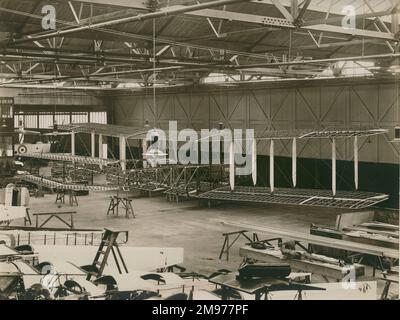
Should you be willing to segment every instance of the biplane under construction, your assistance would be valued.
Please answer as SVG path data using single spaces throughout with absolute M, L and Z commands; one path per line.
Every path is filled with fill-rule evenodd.
M 16 153 L 19 158 L 34 158 L 54 162 L 58 173 L 50 177 L 38 176 L 29 173 L 19 176 L 25 181 L 45 187 L 58 190 L 90 191 L 137 190 L 149 192 L 165 192 L 169 199 L 178 199 L 182 197 L 211 201 L 227 201 L 332 207 L 336 208 L 359 209 L 373 206 L 388 199 L 388 195 L 360 191 L 359 186 L 359 139 L 385 134 L 388 130 L 380 129 L 338 129 L 283 131 L 272 131 L 256 136 L 249 141 L 244 138 L 240 141 L 229 141 L 229 160 L 226 164 L 221 158 L 221 164 L 192 164 L 182 165 L 163 150 L 154 148 L 154 133 L 151 141 L 147 141 L 149 130 L 121 126 L 83 123 L 57 126 L 60 134 L 70 136 L 71 153 Z M 332 174 L 332 190 L 301 189 L 297 188 L 298 182 L 298 142 L 323 139 L 331 142 L 332 150 L 331 166 Z M 354 179 L 353 190 L 341 191 L 337 189 L 337 172 L 336 168 L 337 150 L 336 144 L 338 139 L 353 139 Z M 292 141 L 292 188 L 278 188 L 275 181 L 275 145 L 283 141 Z M 242 153 L 242 140 L 251 145 L 251 169 L 252 185 L 236 185 L 235 155 Z M 269 147 L 269 187 L 257 186 L 257 144 L 267 143 Z M 77 155 L 76 140 L 79 135 L 90 135 L 90 145 L 85 155 Z M 118 140 L 119 149 L 116 157 L 109 145 L 114 145 L 114 139 Z M 206 136 L 209 140 L 221 135 L 223 130 L 215 130 L 212 135 Z M 140 151 L 140 157 L 135 156 L 132 151 L 132 146 Z M 193 144 L 204 142 L 196 139 Z M 83 184 L 76 181 L 91 181 Z M 96 184 L 96 180 L 101 180 L 102 184 Z M 131 154 L 127 158 L 127 149 Z M 97 179 L 101 175 L 104 179 Z

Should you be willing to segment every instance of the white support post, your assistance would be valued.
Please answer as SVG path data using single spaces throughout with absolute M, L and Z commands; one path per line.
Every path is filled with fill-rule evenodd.
M 143 168 L 147 168 L 148 163 L 147 163 L 145 154 L 146 155 L 148 150 L 147 141 L 148 140 L 144 139 L 140 142 L 142 142 L 142 150 L 143 164 Z
M 99 143 L 99 158 L 104 159 L 108 159 L 108 146 L 107 141 L 105 144 L 104 142 L 104 138 L 102 134 L 99 134 L 98 145 Z
M 95 132 L 92 132 L 91 135 L 91 157 L 94 158 L 95 158 Z
M 355 136 L 354 141 L 354 175 L 355 189 L 358 190 L 359 186 L 359 157 L 358 142 L 358 138 L 359 137 Z
M 296 188 L 297 184 L 297 140 L 295 137 L 292 142 L 292 179 L 293 187 Z
M 256 186 L 257 182 L 257 140 L 255 139 L 253 139 L 252 154 L 252 175 L 253 185 Z
M 229 168 L 230 176 L 230 186 L 232 191 L 234 191 L 235 187 L 235 157 L 234 142 L 232 141 L 230 145 L 230 170 Z
M 120 148 L 120 157 L 121 167 L 123 171 L 126 171 L 126 140 L 124 136 L 122 136 L 121 135 L 119 144 Z
M 275 186 L 274 181 L 275 183 L 274 174 L 274 140 L 271 140 L 270 147 L 270 183 L 271 193 L 273 193 L 275 188 Z
M 102 159 L 103 157 L 103 135 L 101 134 L 99 134 L 98 141 L 99 154 L 99 158 Z
M 75 133 L 73 130 L 71 133 L 71 155 L 74 156 L 76 155 L 76 148 Z
M 332 190 L 333 196 L 336 196 L 337 191 L 336 178 L 337 169 L 336 166 L 336 140 L 334 137 L 332 140 Z

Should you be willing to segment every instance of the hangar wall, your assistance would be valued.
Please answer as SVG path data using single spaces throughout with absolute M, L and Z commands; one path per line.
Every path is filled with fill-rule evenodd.
M 266 130 L 345 127 L 361 128 L 366 127 L 386 128 L 390 130 L 389 135 L 367 139 L 363 138 L 359 141 L 360 153 L 360 161 L 398 164 L 399 146 L 389 142 L 393 137 L 393 127 L 399 123 L 400 92 L 396 83 L 375 84 L 370 81 L 366 83 L 299 87 L 278 87 L 254 89 L 226 89 L 198 91 L 194 90 L 178 92 L 157 93 L 157 122 L 159 127 L 167 129 L 169 120 L 177 120 L 179 128 L 192 128 L 198 129 L 217 128 L 220 121 L 227 127 L 231 128 L 254 129 L 260 134 Z M 116 98 L 114 102 L 114 115 L 116 124 L 140 127 L 148 120 L 153 124 L 154 118 L 153 98 L 151 91 L 146 95 L 130 95 Z M 331 159 L 331 145 L 324 140 L 318 141 L 311 140 L 299 142 L 299 157 L 308 158 Z M 353 160 L 353 145 L 350 139 L 337 141 L 338 160 Z M 277 156 L 290 156 L 290 141 L 277 143 Z M 268 142 L 259 142 L 258 150 L 259 154 L 268 154 Z
M 360 190 L 390 194 L 390 200 L 381 205 L 385 208 L 399 208 L 399 155 L 400 145 L 389 142 L 394 138 L 393 128 L 400 123 L 400 91 L 397 83 L 376 83 L 369 81 L 345 84 L 343 80 L 337 83 L 327 82 L 301 86 L 284 86 L 275 84 L 270 87 L 253 89 L 249 88 L 223 88 L 219 89 L 164 92 L 157 92 L 157 115 L 156 120 L 159 127 L 167 129 L 169 120 L 177 120 L 179 128 L 193 128 L 197 129 L 218 128 L 219 121 L 229 128 L 255 129 L 259 133 L 272 129 L 291 129 L 345 127 L 362 128 L 369 127 L 389 129 L 389 134 L 383 136 L 368 138 L 361 138 L 359 142 L 360 176 Z M 299 161 L 299 188 L 330 189 L 331 179 L 331 144 L 326 140 L 311 140 L 298 143 Z M 151 90 L 145 94 L 134 94 L 113 98 L 114 124 L 142 127 L 147 119 L 151 124 L 155 121 L 152 94 Z M 338 139 L 337 144 L 338 190 L 354 190 L 353 151 L 353 139 Z M 276 143 L 276 185 L 280 187 L 291 187 L 291 148 L 290 141 Z M 258 147 L 258 166 L 259 184 L 268 186 L 269 177 L 268 166 L 268 142 L 260 141 Z

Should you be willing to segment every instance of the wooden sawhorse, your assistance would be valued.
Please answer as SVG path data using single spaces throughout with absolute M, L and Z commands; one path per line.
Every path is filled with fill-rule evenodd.
M 69 205 L 72 206 L 79 206 L 77 199 L 76 192 L 72 190 L 68 191 L 68 192 L 65 190 L 59 190 L 58 189 L 55 203 L 58 204 L 65 204 L 65 197 L 68 193 L 69 199 Z
M 107 212 L 107 216 L 112 214 L 118 216 L 119 214 L 119 209 L 121 205 L 122 207 L 125 211 L 126 218 L 128 218 L 131 216 L 134 218 L 136 218 L 133 208 L 132 204 L 133 200 L 126 197 L 122 198 L 117 196 L 111 196 L 110 199 L 110 204 Z
M 31 227 L 32 225 L 32 223 L 29 208 L 26 208 L 26 214 L 24 220 L 24 226 L 27 226 L 28 222 Z
M 258 241 L 258 235 L 255 233 L 253 233 L 253 239 L 250 238 L 246 233 L 250 232 L 247 230 L 241 230 L 239 231 L 227 233 L 223 233 L 224 239 L 224 243 L 219 256 L 220 261 L 225 253 L 226 257 L 226 261 L 229 261 L 229 253 L 230 249 L 241 236 L 245 238 L 250 242 L 254 242 Z M 230 237 L 232 236 L 236 236 L 234 240 L 230 243 Z
M 56 218 L 66 225 L 71 229 L 74 229 L 74 216 L 78 213 L 75 211 L 62 211 L 58 212 L 36 212 L 32 214 L 35 218 L 36 222 L 35 226 L 37 227 L 35 228 L 41 228 L 45 226 L 52 218 Z M 39 217 L 40 217 L 43 216 L 48 217 L 43 223 L 39 224 Z M 62 216 L 70 216 L 70 222 L 69 222 L 62 218 Z

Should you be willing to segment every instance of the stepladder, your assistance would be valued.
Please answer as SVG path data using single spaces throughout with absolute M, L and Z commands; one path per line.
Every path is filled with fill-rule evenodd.
M 105 229 L 102 239 L 95 257 L 93 262 L 91 265 L 82 267 L 87 273 L 87 280 L 90 281 L 92 277 L 98 278 L 103 275 L 104 270 L 108 262 L 110 255 L 112 255 L 116 266 L 120 274 L 129 272 L 123 257 L 117 241 L 118 237 L 123 231 L 118 231 L 110 229 Z

